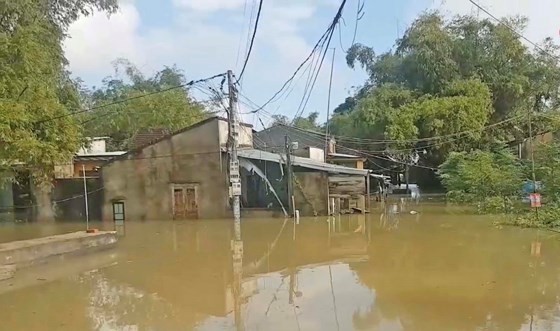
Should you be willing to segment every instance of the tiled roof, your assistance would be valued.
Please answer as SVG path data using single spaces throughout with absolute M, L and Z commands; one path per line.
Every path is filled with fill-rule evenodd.
M 133 150 L 149 145 L 154 142 L 170 134 L 171 134 L 171 130 L 160 128 L 158 129 L 152 129 L 146 130 L 135 135 L 131 148 Z

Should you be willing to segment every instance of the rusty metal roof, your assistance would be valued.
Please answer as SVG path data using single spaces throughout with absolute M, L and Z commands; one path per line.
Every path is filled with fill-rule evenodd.
M 292 162 L 294 166 L 299 166 L 305 168 L 313 169 L 333 173 L 367 176 L 370 172 L 370 170 L 353 168 L 332 164 L 326 163 L 303 157 L 292 156 Z M 237 152 L 239 157 L 250 159 L 270 161 L 270 162 L 285 163 L 285 155 L 281 154 L 273 153 L 255 149 L 242 149 Z

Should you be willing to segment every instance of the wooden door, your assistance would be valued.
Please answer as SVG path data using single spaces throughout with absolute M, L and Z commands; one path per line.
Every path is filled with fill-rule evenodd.
M 182 188 L 175 188 L 173 191 L 174 196 L 173 197 L 174 206 L 173 207 L 173 218 L 176 220 L 185 218 L 185 209 L 186 211 L 185 204 L 185 198 L 184 189 Z
M 196 186 L 188 185 L 183 185 L 179 186 L 177 185 L 173 187 L 173 219 L 177 220 L 190 219 L 198 219 L 198 199 L 197 193 Z
M 197 219 L 198 217 L 198 206 L 196 190 L 194 187 L 187 187 L 189 188 L 185 188 L 185 201 L 186 199 L 185 206 L 186 206 L 185 210 L 186 218 L 191 219 Z

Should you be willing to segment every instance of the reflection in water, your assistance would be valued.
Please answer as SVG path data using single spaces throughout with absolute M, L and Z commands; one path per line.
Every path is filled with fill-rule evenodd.
M 450 215 L 437 206 L 413 205 L 420 212 L 414 215 L 406 211 L 393 213 L 398 222 L 391 219 L 384 223 L 379 220 L 390 216 L 389 208 L 381 208 L 367 217 L 361 215 L 326 218 L 304 219 L 297 225 L 290 220 L 243 220 L 241 241 L 234 241 L 232 221 L 128 223 L 126 233 L 113 255 L 81 261 L 80 267 L 66 269 L 66 273 L 52 272 L 46 267 L 27 273 L 27 278 L 43 279 L 26 284 L 14 281 L 14 290 L 0 286 L 0 317 L 2 329 L 18 331 L 29 330 L 163 330 L 388 330 L 554 330 L 560 328 L 558 299 L 560 262 L 556 257 L 560 247 L 557 235 L 515 228 L 495 229 L 486 218 L 461 215 Z M 32 236 L 44 230 L 30 226 L 11 230 L 19 237 Z M 48 228 L 48 232 L 64 231 L 69 224 L 62 229 Z

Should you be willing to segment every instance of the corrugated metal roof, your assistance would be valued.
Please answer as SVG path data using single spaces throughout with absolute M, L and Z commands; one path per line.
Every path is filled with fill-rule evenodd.
M 102 152 L 82 153 L 77 153 L 76 155 L 79 157 L 99 157 L 114 156 L 118 156 L 128 153 L 125 151 L 114 151 L 112 152 Z
M 296 166 L 323 171 L 331 173 L 335 173 L 366 176 L 369 174 L 369 170 L 363 169 L 359 169 L 341 166 L 317 161 L 307 158 L 292 156 L 292 162 L 294 166 Z M 238 156 L 243 158 L 281 163 L 283 164 L 285 159 L 285 154 L 278 154 L 255 149 L 243 149 L 238 151 Z
M 346 154 L 342 153 L 329 153 L 328 155 L 333 157 L 346 158 L 359 159 L 363 158 L 363 157 L 355 155 Z

